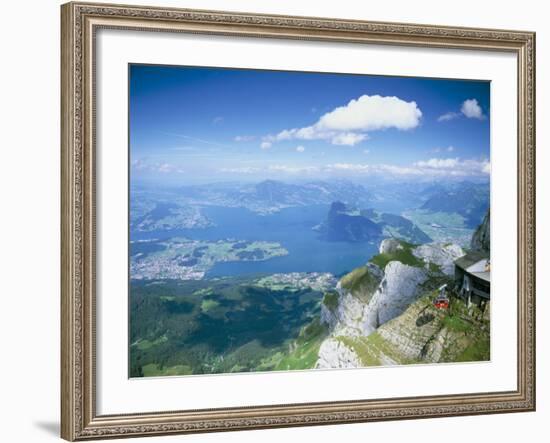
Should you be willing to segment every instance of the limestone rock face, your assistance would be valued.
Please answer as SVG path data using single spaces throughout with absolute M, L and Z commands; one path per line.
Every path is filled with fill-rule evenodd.
M 365 308 L 363 330 L 363 334 L 367 335 L 381 325 L 403 313 L 408 306 L 414 301 L 418 293 L 418 286 L 427 279 L 427 272 L 420 268 L 403 264 L 397 261 L 391 261 L 386 266 L 384 272 L 385 275 L 376 292 Z
M 322 344 L 319 351 L 319 355 L 316 368 L 322 369 L 345 368 L 354 368 L 361 367 L 360 360 L 355 352 L 336 339 L 332 338 L 327 338 Z
M 357 294 L 347 291 L 338 284 L 337 289 L 339 293 L 338 308 L 331 310 L 322 305 L 321 320 L 333 331 L 332 336 L 366 336 L 384 323 L 401 314 L 414 300 L 417 295 L 417 287 L 427 279 L 427 272 L 423 269 L 403 264 L 397 261 L 391 261 L 386 266 L 379 285 L 371 294 Z
M 491 251 L 490 250 L 490 211 L 487 211 L 481 225 L 477 228 L 472 237 L 471 242 L 471 248 L 475 250 L 479 250 L 487 252 Z
M 366 306 L 362 298 L 358 297 L 352 293 L 343 289 L 339 283 L 337 289 L 339 294 L 338 301 L 338 305 L 336 309 L 330 309 L 321 303 L 321 322 L 327 324 L 334 336 L 340 335 L 353 336 L 361 335 L 363 333 L 364 313 Z
M 390 254 L 395 252 L 398 250 L 403 249 L 403 247 L 399 241 L 393 238 L 388 238 L 383 240 L 380 244 L 379 249 L 379 253 L 382 254 Z
M 338 320 L 335 325 L 334 330 L 334 335 L 344 335 L 355 336 L 363 333 L 364 314 L 365 306 L 361 300 L 349 293 L 344 292 L 341 296 L 340 300 L 341 300 L 338 311 Z
M 338 320 L 337 311 L 333 310 L 329 308 L 323 303 L 321 303 L 320 318 L 321 323 L 326 324 L 330 330 L 334 329 Z M 339 304 L 340 306 L 340 301 Z
M 439 266 L 442 272 L 448 275 L 453 275 L 454 271 L 454 261 L 459 258 L 465 255 L 465 253 L 461 247 L 455 244 L 433 243 L 429 243 L 417 247 L 413 250 L 413 254 L 417 257 L 422 259 L 427 263 L 432 263 Z

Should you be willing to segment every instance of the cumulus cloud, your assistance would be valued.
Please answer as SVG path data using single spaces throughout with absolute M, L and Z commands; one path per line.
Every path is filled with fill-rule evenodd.
M 268 141 L 264 141 L 260 144 L 260 148 L 264 150 L 271 148 L 272 144 L 273 143 Z
M 304 146 L 300 145 L 296 147 L 296 151 L 300 153 L 302 153 L 307 149 Z
M 460 112 L 453 112 L 455 111 L 448 112 L 438 117 L 437 122 L 443 122 L 453 120 L 462 116 L 469 118 L 473 118 L 483 120 L 485 116 L 481 107 L 479 104 L 477 99 L 473 98 L 464 101 L 461 106 Z
M 477 100 L 478 99 L 468 99 L 463 102 L 461 109 L 462 114 L 469 118 L 483 119 L 484 115 L 482 110 Z
M 343 131 L 371 131 L 392 128 L 396 128 L 402 130 L 406 130 L 414 128 L 418 126 L 422 114 L 415 101 L 407 102 L 396 97 L 382 96 L 378 95 L 372 96 L 364 95 L 356 99 L 351 100 L 347 105 L 336 108 L 332 111 L 323 115 L 316 124 L 320 129 Z
M 394 96 L 363 95 L 358 98 L 351 100 L 348 104 L 336 108 L 320 117 L 318 121 L 312 125 L 300 128 L 285 129 L 274 135 L 268 135 L 263 138 L 264 142 L 273 143 L 292 139 L 307 140 L 325 140 L 333 145 L 353 146 L 368 138 L 368 132 L 393 128 L 400 130 L 411 130 L 419 125 L 422 114 L 415 101 L 408 102 Z
M 331 140 L 332 144 L 338 145 L 353 146 L 358 143 L 364 140 L 368 139 L 368 135 L 360 133 L 347 132 L 345 133 L 340 133 L 334 136 Z

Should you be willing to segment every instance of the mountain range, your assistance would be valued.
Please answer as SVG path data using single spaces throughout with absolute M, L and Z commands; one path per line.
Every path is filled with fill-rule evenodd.
M 456 213 L 464 217 L 465 225 L 470 228 L 476 228 L 481 222 L 489 207 L 490 202 L 489 185 L 484 183 L 460 182 L 451 186 L 435 190 L 420 208 L 434 212 Z
M 328 182 L 322 181 L 314 181 L 302 184 L 294 184 L 271 180 L 266 180 L 261 182 L 252 184 L 226 183 L 219 183 L 204 185 L 187 186 L 178 189 L 178 197 L 189 204 L 202 204 L 217 205 L 227 207 L 244 207 L 255 212 L 264 213 L 271 213 L 287 207 L 292 207 L 323 204 L 328 204 L 337 200 L 359 206 L 366 206 L 373 198 L 364 186 L 345 180 L 337 180 Z

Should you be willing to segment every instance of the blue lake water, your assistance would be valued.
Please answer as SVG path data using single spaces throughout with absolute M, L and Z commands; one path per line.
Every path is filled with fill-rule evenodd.
M 337 275 L 347 272 L 366 263 L 378 250 L 378 244 L 364 243 L 327 242 L 318 238 L 319 234 L 311 229 L 326 218 L 329 208 L 326 204 L 302 207 L 288 208 L 272 215 L 262 216 L 243 208 L 205 207 L 202 212 L 217 225 L 204 229 L 193 229 L 162 231 L 143 233 L 132 232 L 132 240 L 147 239 L 162 239 L 179 236 L 200 240 L 216 240 L 230 238 L 240 240 L 260 240 L 278 242 L 290 253 L 286 256 L 278 257 L 263 261 L 249 262 L 245 261 L 218 263 L 208 272 L 207 277 L 213 277 L 296 272 L 330 272 Z

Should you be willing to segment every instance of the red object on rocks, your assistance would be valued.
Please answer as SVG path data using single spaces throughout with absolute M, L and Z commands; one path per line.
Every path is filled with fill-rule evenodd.
M 439 298 L 439 297 L 435 299 L 433 303 L 435 308 L 440 309 L 448 309 L 449 307 L 449 299 L 445 298 Z

